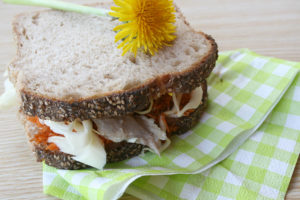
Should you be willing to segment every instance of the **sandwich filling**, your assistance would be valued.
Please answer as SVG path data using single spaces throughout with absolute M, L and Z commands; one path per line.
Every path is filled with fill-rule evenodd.
M 17 94 L 15 89 L 13 85 L 9 80 L 8 78 L 7 78 L 4 83 L 4 87 L 5 91 L 4 92 L 0 97 L 0 110 L 2 109 L 6 109 L 11 107 L 17 104 Z M 5 77 L 7 76 L 5 72 Z
M 93 132 L 93 125 L 91 120 L 86 120 L 81 122 L 80 120 L 76 120 L 72 122 L 67 124 L 63 122 L 56 122 L 48 120 L 42 121 L 54 132 L 63 135 L 61 136 L 52 136 L 48 138 L 48 143 L 54 143 L 62 152 L 75 156 L 71 157 L 75 160 L 96 168 L 102 169 L 106 162 L 106 154 L 103 141 Z
M 181 94 L 177 93 L 166 94 L 157 99 L 151 101 L 149 108 L 144 111 L 128 116 L 105 119 L 94 119 L 82 121 L 78 120 L 71 122 L 56 122 L 49 120 L 43 120 L 36 117 L 27 117 L 27 119 L 38 127 L 38 133 L 34 135 L 31 141 L 38 145 L 44 145 L 46 150 L 55 151 L 60 151 L 67 154 L 73 155 L 73 159 L 80 162 L 98 169 L 102 169 L 106 163 L 106 157 L 105 144 L 113 142 L 117 143 L 124 141 L 131 143 L 141 144 L 145 146 L 144 150 L 148 150 L 158 154 L 168 147 L 170 143 L 170 134 L 180 127 L 175 127 L 168 124 L 166 118 L 177 118 L 187 116 L 197 108 L 202 102 L 203 91 L 200 86 L 190 93 Z M 7 91 L 7 96 L 10 100 L 12 92 Z M 2 98 L 5 100 L 6 96 L 2 94 Z

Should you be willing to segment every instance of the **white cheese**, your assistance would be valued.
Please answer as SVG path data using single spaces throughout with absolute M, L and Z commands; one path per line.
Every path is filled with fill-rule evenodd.
M 103 143 L 100 139 L 98 135 L 93 132 L 93 126 L 91 120 L 82 121 L 76 120 L 71 123 L 67 125 L 63 122 L 56 122 L 48 120 L 43 121 L 50 129 L 56 133 L 64 135 L 64 137 L 57 136 L 53 136 L 48 139 L 48 142 L 52 142 L 56 144 L 62 152 L 69 154 L 74 155 L 73 159 L 98 169 L 102 169 L 106 163 L 106 154 Z
M 155 124 L 153 119 L 150 119 L 144 116 L 126 116 L 122 117 L 105 119 L 95 119 L 93 120 L 97 126 L 98 133 L 104 137 L 115 142 L 119 142 L 123 141 L 132 142 L 145 145 L 149 147 L 152 151 L 158 154 L 167 147 L 164 147 L 170 143 L 168 142 L 161 142 L 164 141 L 168 141 L 165 131 L 162 130 Z
M 174 104 L 173 108 L 170 110 L 165 112 L 166 115 L 175 118 L 182 117 L 187 110 L 192 109 L 196 109 L 202 102 L 203 91 L 201 87 L 199 87 L 194 90 L 193 90 L 191 94 L 191 98 L 189 102 L 180 110 L 179 106 L 181 100 L 182 94 L 177 94 L 173 93 L 172 95 L 172 99 Z
M 7 78 L 4 83 L 5 88 L 5 92 L 0 96 L 0 110 L 7 109 L 12 107 L 16 105 L 17 105 L 17 94 L 15 89 L 13 85 L 9 80 L 8 78 Z
M 163 142 L 160 148 L 160 152 L 162 152 L 170 145 L 171 141 L 167 136 L 166 139 L 164 143 Z
M 153 119 L 149 119 L 144 116 L 127 116 L 123 117 L 108 119 L 93 119 L 97 126 L 97 131 L 93 130 L 92 120 L 81 121 L 77 120 L 68 124 L 61 122 L 56 122 L 48 120 L 39 120 L 44 124 L 50 127 L 50 129 L 56 133 L 63 135 L 65 137 L 53 136 L 48 139 L 48 142 L 52 142 L 56 144 L 62 152 L 69 154 L 74 155 L 73 159 L 93 167 L 100 169 L 102 169 L 106 163 L 106 154 L 103 142 L 101 141 L 96 133 L 100 134 L 106 138 L 115 142 L 127 141 L 128 142 L 142 144 L 148 146 L 148 150 L 158 154 L 168 147 L 171 141 L 167 137 L 165 131 L 163 131 L 155 124 Z
M 162 129 L 165 133 L 167 128 L 163 120 L 163 116 L 161 114 L 159 117 L 159 125 L 161 129 Z

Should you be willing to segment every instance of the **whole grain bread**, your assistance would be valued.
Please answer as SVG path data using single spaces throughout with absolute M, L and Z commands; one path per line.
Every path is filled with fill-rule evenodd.
M 35 143 L 32 139 L 34 135 L 38 133 L 38 127 L 33 123 L 27 120 L 25 115 L 21 113 L 21 119 L 24 125 L 27 135 L 32 147 L 32 150 L 35 154 L 38 162 L 44 161 L 47 165 L 55 167 L 61 169 L 81 169 L 90 167 L 86 165 L 73 159 L 72 160 L 72 155 L 67 154 L 60 151 L 53 151 L 47 150 L 45 146 Z M 179 118 L 166 118 L 167 123 L 171 126 L 176 127 L 170 134 L 180 134 L 184 133 L 189 130 L 199 122 L 199 119 L 207 106 L 207 89 L 206 82 L 202 82 L 201 84 L 203 91 L 202 104 L 187 116 L 183 116 Z M 105 145 L 105 149 L 107 154 L 107 163 L 117 162 L 131 158 L 140 154 L 146 146 L 140 144 L 130 143 L 124 141 L 117 143 L 109 143 Z
M 121 51 L 114 42 L 115 33 L 111 30 L 121 22 L 109 18 L 85 15 L 74 13 L 51 10 L 18 15 L 13 24 L 13 28 L 18 49 L 16 59 L 9 65 L 9 72 L 10 78 L 19 92 L 22 100 L 21 109 L 26 115 L 37 116 L 42 119 L 49 119 L 55 121 L 72 121 L 77 118 L 82 120 L 97 118 L 121 116 L 131 114 L 136 111 L 141 111 L 148 107 L 150 100 L 168 92 L 189 92 L 196 88 L 207 78 L 214 67 L 217 56 L 217 46 L 213 38 L 201 32 L 197 32 L 191 28 L 177 7 L 176 17 L 177 37 L 171 46 L 167 46 L 162 49 L 154 56 L 147 55 L 140 51 L 135 59 L 134 55 L 127 54 L 121 57 Z M 96 6 L 109 8 L 112 4 L 97 4 Z

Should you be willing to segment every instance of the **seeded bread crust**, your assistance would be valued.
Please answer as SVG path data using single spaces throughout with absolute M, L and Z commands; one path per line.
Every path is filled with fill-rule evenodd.
M 60 169 L 68 169 L 73 170 L 80 169 L 89 168 L 89 166 L 77 161 L 72 159 L 72 155 L 64 153 L 60 151 L 53 151 L 46 149 L 45 145 L 35 143 L 35 142 L 31 140 L 35 137 L 33 136 L 38 133 L 38 127 L 33 123 L 27 120 L 24 114 L 20 113 L 19 116 L 21 120 L 24 125 L 27 136 L 30 144 L 31 144 L 31 148 L 36 157 L 37 161 L 40 162 L 45 161 L 46 164 Z M 111 163 L 120 161 L 128 159 L 135 156 L 139 155 L 145 147 L 144 145 L 132 143 L 128 143 L 123 141 L 124 142 L 106 144 L 105 147 L 107 163 Z
M 207 86 L 206 81 L 202 81 L 201 86 L 203 91 L 202 104 L 200 104 L 198 108 L 187 116 L 183 116 L 179 118 L 176 118 L 166 117 L 167 124 L 171 127 L 177 127 L 177 129 L 172 130 L 172 134 L 182 134 L 188 131 L 189 130 L 197 124 L 199 119 L 202 115 L 204 111 L 207 106 L 208 102 Z
M 72 160 L 72 155 L 68 154 L 58 151 L 54 151 L 46 150 L 45 146 L 35 144 L 31 141 L 32 150 L 36 156 L 38 162 L 45 161 L 46 164 L 60 169 L 67 169 L 72 170 L 88 168 L 90 167 L 86 165 L 73 159 Z M 141 154 L 143 150 L 146 146 L 139 144 L 123 142 L 118 143 L 111 143 L 105 146 L 105 148 L 107 155 L 107 163 L 117 162 L 128 159 Z M 189 130 L 198 123 L 199 119 L 207 106 L 207 101 L 206 82 L 201 83 L 204 92 L 203 94 L 202 103 L 197 109 L 188 116 L 184 116 L 179 118 L 166 118 L 168 124 L 174 126 L 179 128 L 170 133 L 173 134 L 180 134 L 184 133 Z M 30 141 L 33 136 L 37 133 L 37 129 L 36 125 L 30 122 L 23 116 L 22 120 L 24 124 L 26 132 Z
M 68 154 L 58 151 L 53 151 L 47 150 L 43 147 L 39 146 L 34 146 L 33 152 L 35 153 L 38 162 L 40 162 L 44 161 L 47 165 L 61 169 L 75 170 L 80 169 L 90 168 L 90 166 L 84 164 L 73 159 L 72 155 Z M 107 146 L 105 148 L 107 155 L 107 163 L 110 163 L 117 162 L 131 158 L 140 154 L 145 146 L 139 144 L 123 142 L 119 142 L 121 143 L 114 143 Z
M 77 118 L 82 120 L 122 116 L 131 114 L 136 111 L 140 111 L 145 109 L 149 106 L 150 98 L 156 98 L 167 92 L 179 92 L 186 93 L 191 91 L 200 85 L 209 75 L 213 69 L 218 55 L 217 45 L 212 37 L 205 35 L 205 37 L 211 42 L 211 48 L 207 55 L 192 66 L 186 71 L 169 74 L 155 78 L 155 79 L 133 89 L 113 93 L 103 97 L 97 97 L 89 99 L 83 99 L 76 101 L 64 101 L 45 97 L 32 94 L 23 90 L 20 91 L 22 102 L 21 109 L 27 116 L 37 116 L 42 119 L 47 119 L 55 121 L 73 121 Z
M 89 119 L 113 117 L 128 115 L 145 109 L 149 106 L 150 99 L 154 99 L 168 92 L 177 92 L 186 93 L 191 91 L 200 85 L 209 75 L 213 69 L 218 56 L 218 49 L 215 40 L 210 36 L 202 32 L 196 32 L 195 32 L 204 36 L 210 45 L 210 50 L 201 58 L 187 69 L 183 71 L 162 75 L 146 82 L 131 89 L 120 91 L 113 91 L 104 95 L 81 99 L 75 101 L 50 98 L 46 96 L 34 94 L 24 89 L 20 91 L 20 94 L 22 102 L 20 108 L 27 116 L 37 116 L 41 119 L 46 119 L 56 121 L 73 121 L 77 119 L 85 120 Z M 17 47 L 18 47 L 16 60 L 19 55 L 21 41 L 20 43 L 21 34 L 17 30 L 17 23 L 13 23 L 13 29 L 16 37 Z M 188 26 L 189 24 L 181 13 L 178 7 L 176 7 L 184 21 Z M 92 4 L 89 6 L 95 6 L 100 5 L 105 6 L 107 4 Z M 44 13 L 48 11 L 40 11 Z

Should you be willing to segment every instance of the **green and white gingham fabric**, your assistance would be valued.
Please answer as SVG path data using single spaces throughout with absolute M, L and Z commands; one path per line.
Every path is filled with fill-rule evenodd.
M 89 169 L 76 171 L 60 170 L 44 165 L 43 182 L 45 193 L 64 199 L 118 199 L 127 188 L 127 192 L 143 199 L 264 199 L 282 199 L 287 189 L 300 149 L 300 83 L 299 78 L 295 78 L 300 67 L 299 63 L 264 57 L 245 49 L 220 53 L 216 67 L 208 80 L 209 106 L 198 125 L 190 131 L 182 135 L 173 135 L 170 147 L 159 156 L 150 153 L 118 163 L 106 165 L 104 170 Z
M 298 76 L 280 102 L 275 108 L 259 129 L 236 151 L 223 161 L 211 168 L 199 174 L 192 175 L 149 176 L 138 179 L 126 191 L 143 199 L 186 199 L 190 200 L 195 199 L 203 199 L 207 200 L 212 199 L 224 200 L 233 199 L 247 200 L 260 199 L 284 199 L 300 150 L 300 76 Z

